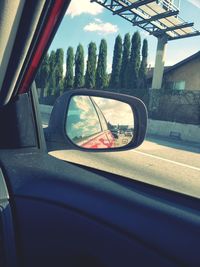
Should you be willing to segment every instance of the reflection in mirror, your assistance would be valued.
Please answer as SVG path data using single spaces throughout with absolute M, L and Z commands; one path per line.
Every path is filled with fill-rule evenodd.
M 68 137 L 72 142 L 80 147 L 92 149 L 103 149 L 116 148 L 123 147 L 128 144 L 133 140 L 134 136 L 134 117 L 132 109 L 129 104 L 119 101 L 107 98 L 86 96 L 77 95 L 72 97 L 70 101 L 67 113 L 66 120 L 66 133 Z

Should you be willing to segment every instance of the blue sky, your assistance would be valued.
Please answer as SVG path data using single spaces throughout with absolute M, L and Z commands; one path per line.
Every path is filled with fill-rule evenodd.
M 63 48 L 66 56 L 67 47 L 72 46 L 76 50 L 78 44 L 82 43 L 84 47 L 85 57 L 87 60 L 87 50 L 89 42 L 92 41 L 96 42 L 98 48 L 102 38 L 106 38 L 108 45 L 108 72 L 110 72 L 112 63 L 113 49 L 116 36 L 119 34 L 123 37 L 128 31 L 131 35 L 137 30 L 140 32 L 142 41 L 145 37 L 148 41 L 149 48 L 148 63 L 152 66 L 154 65 L 156 52 L 157 40 L 155 37 L 151 36 L 145 31 L 137 27 L 133 27 L 130 22 L 128 22 L 118 16 L 113 16 L 111 12 L 103 8 L 99 5 L 95 3 L 90 3 L 90 0 L 72 0 L 67 12 L 49 50 L 60 48 Z M 165 65 L 172 65 L 200 50 L 200 36 L 196 37 L 188 38 L 168 42 L 166 53 L 166 61 Z M 188 22 L 193 22 L 196 29 L 200 30 L 200 0 L 181 0 L 181 8 L 179 16 Z

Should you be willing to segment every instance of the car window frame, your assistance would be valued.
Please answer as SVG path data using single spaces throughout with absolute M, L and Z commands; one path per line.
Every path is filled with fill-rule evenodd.
M 98 132 L 93 133 L 89 135 L 86 138 L 86 136 L 81 139 L 81 142 L 85 140 L 88 140 L 86 139 L 100 134 L 103 132 L 102 124 L 101 126 L 101 121 L 99 117 L 99 115 L 90 96 L 85 96 L 83 97 L 87 97 L 90 102 L 91 106 L 92 107 L 93 107 L 94 112 L 96 115 L 96 117 L 98 120 L 100 128 L 100 131 Z M 74 98 L 72 97 L 71 97 L 68 108 L 67 109 L 66 113 L 65 128 L 65 133 L 68 137 L 67 128 L 67 124 L 68 118 L 67 114 L 69 110 L 71 101 Z M 75 140 L 74 142 L 72 141 L 73 139 L 72 137 L 71 141 L 76 144 Z M 81 95 L 80 95 L 76 97 L 81 97 Z

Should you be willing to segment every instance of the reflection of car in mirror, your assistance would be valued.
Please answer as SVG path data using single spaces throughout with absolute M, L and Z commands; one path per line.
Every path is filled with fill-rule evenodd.
M 100 148 L 109 148 L 114 147 L 114 138 L 111 132 L 108 127 L 106 120 L 104 116 L 99 108 L 92 98 L 88 96 L 75 96 L 71 98 L 68 110 L 66 127 L 66 131 L 68 136 L 72 142 L 79 146 L 86 148 L 91 148 L 95 149 Z
M 80 147 L 92 149 L 122 147 L 127 144 L 130 143 L 131 139 L 128 139 L 124 142 L 120 133 L 119 129 L 121 124 L 125 122 L 133 128 L 133 120 L 134 120 L 131 108 L 128 104 L 116 100 L 97 97 L 76 95 L 71 97 L 67 113 L 66 129 L 66 133 L 69 139 L 75 144 Z M 119 114 L 117 111 L 117 107 L 121 105 L 123 111 Z
M 132 137 L 133 135 L 133 129 L 127 129 L 124 133 L 124 135 L 128 137 Z
M 119 137 L 119 130 L 115 129 L 111 129 L 112 134 L 115 139 L 118 139 Z

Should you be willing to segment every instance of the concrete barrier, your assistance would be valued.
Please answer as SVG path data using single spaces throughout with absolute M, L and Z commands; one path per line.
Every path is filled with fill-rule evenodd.
M 53 108 L 53 106 L 48 105 L 40 104 L 40 110 L 43 114 L 44 113 L 50 114 Z
M 153 120 L 149 119 L 148 122 L 148 127 L 147 134 L 156 135 L 164 137 L 171 137 L 179 139 L 184 141 L 195 142 L 200 143 L 200 125 L 185 124 L 173 122 Z
M 42 122 L 44 125 L 48 125 L 48 124 L 50 117 L 51 112 L 53 108 L 53 106 L 40 104 L 40 110 L 41 114 Z
M 185 124 L 173 122 L 165 121 L 161 121 L 149 119 L 148 121 L 148 125 L 147 134 L 151 135 L 155 135 L 163 137 L 174 138 L 190 142 L 195 142 L 200 143 L 200 125 Z M 48 105 L 42 105 L 41 103 L 40 108 L 42 119 L 42 123 L 48 125 L 49 120 L 51 112 L 53 107 Z

